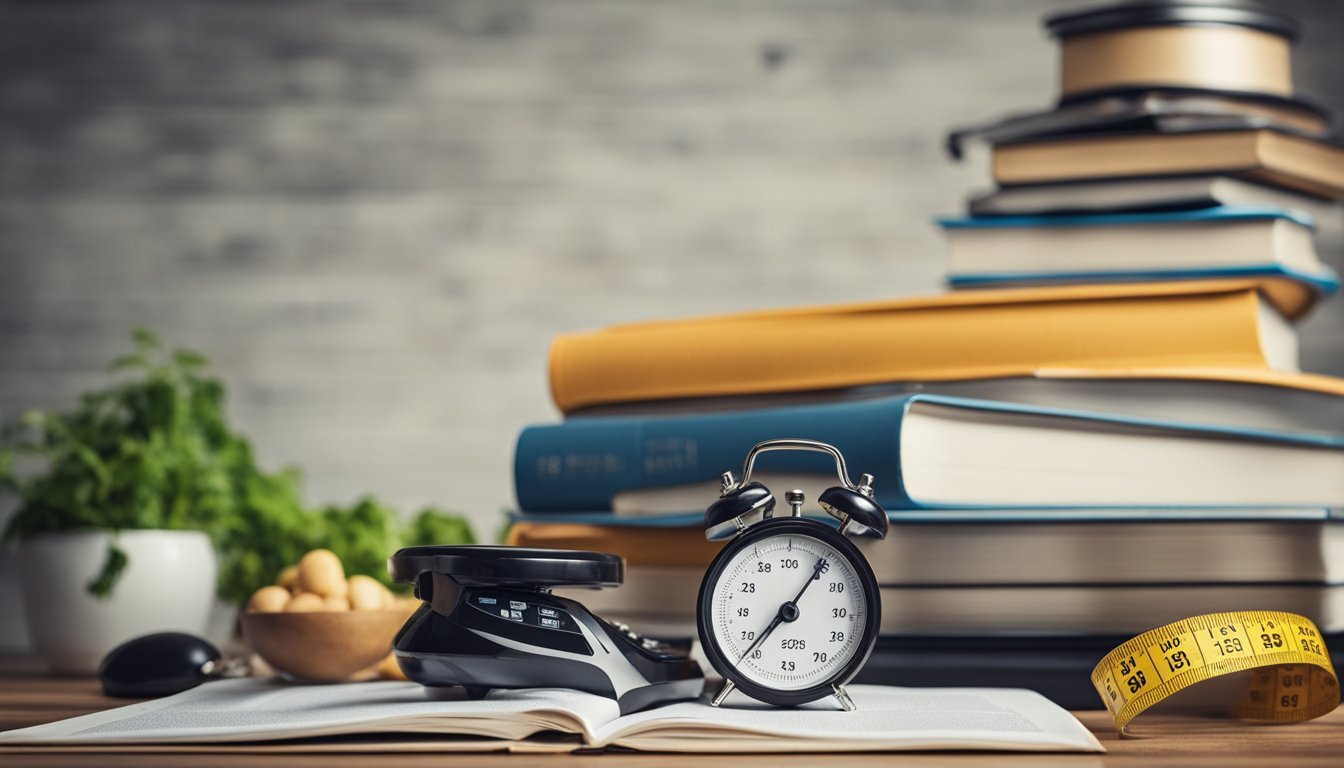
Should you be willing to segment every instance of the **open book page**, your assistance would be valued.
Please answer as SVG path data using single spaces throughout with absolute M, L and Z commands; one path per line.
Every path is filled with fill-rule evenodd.
M 536 689 L 525 691 L 495 691 L 480 701 L 465 700 L 461 689 L 444 689 L 444 699 L 413 682 L 374 682 L 322 685 L 296 685 L 272 679 L 239 679 L 212 682 L 176 695 L 57 722 L 1 733 L 0 742 L 33 744 L 235 742 L 367 734 L 406 734 L 461 735 L 491 739 L 520 740 L 544 730 L 580 734 L 586 742 L 596 728 L 618 717 L 617 703 L 607 698 L 572 690 Z
M 0 745 L 91 746 L 253 743 L 331 736 L 421 737 L 427 741 L 390 750 L 447 751 L 486 749 L 565 751 L 584 745 L 682 752 L 800 752 L 929 749 L 979 749 L 1059 751 L 1103 751 L 1093 736 L 1073 717 L 1035 692 L 1003 689 L 908 689 L 873 686 L 850 686 L 858 712 L 842 712 L 830 698 L 795 709 L 777 709 L 736 694 L 725 708 L 713 709 L 703 701 L 675 704 L 619 718 L 615 701 L 581 692 L 551 689 L 496 691 L 479 701 L 465 700 L 459 688 L 431 696 L 417 683 L 387 682 L 299 686 L 274 680 L 244 679 L 213 682 L 171 697 L 0 734 Z M 542 734 L 575 734 L 571 742 L 525 739 Z
M 855 685 L 846 687 L 857 708 L 854 712 L 843 712 L 831 697 L 801 707 L 784 710 L 761 704 L 735 691 L 722 708 L 713 708 L 703 701 L 676 704 L 620 718 L 596 732 L 596 745 L 612 745 L 647 751 L 708 752 L 805 752 L 931 750 L 945 749 L 966 750 L 1058 751 L 1105 752 L 1093 734 L 1069 713 L 1036 692 L 1018 689 L 966 688 L 926 689 Z

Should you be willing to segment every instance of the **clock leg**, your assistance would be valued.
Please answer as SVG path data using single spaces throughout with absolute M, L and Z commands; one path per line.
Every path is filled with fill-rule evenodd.
M 711 702 L 711 705 L 718 708 L 727 697 L 735 688 L 735 684 L 730 680 L 725 682 L 723 687 Z
M 856 707 L 851 699 L 843 687 L 839 685 L 834 685 L 833 690 L 834 695 L 844 711 L 855 711 Z

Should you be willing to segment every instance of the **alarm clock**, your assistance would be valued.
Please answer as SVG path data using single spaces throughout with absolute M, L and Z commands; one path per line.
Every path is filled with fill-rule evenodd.
M 729 540 L 712 562 L 701 583 L 697 607 L 698 633 L 706 658 L 726 682 L 710 703 L 719 707 L 734 689 L 775 706 L 797 706 L 832 695 L 846 712 L 855 708 L 844 687 L 864 665 L 877 640 L 881 608 L 877 582 L 870 564 L 846 534 L 884 538 L 889 527 L 886 512 L 873 499 L 873 476 L 864 473 L 856 485 L 849 478 L 841 452 L 832 445 L 808 439 L 775 439 L 756 444 L 746 456 L 741 481 L 725 471 L 720 497 L 705 513 L 706 539 Z M 840 485 L 824 490 L 817 500 L 821 509 L 839 521 L 838 530 L 822 521 L 802 517 L 803 493 L 792 489 L 784 495 L 791 509 L 788 516 L 774 516 L 775 496 L 763 485 L 750 479 L 757 455 L 782 450 L 822 452 L 834 457 Z

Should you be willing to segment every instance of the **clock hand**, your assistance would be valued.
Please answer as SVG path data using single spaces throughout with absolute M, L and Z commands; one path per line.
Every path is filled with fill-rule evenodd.
M 823 573 L 830 567 L 825 558 L 820 558 L 814 567 L 812 576 L 808 580 L 792 601 L 790 601 L 795 607 L 803 595 L 814 581 L 818 581 Z M 781 611 L 783 610 L 783 606 L 781 606 Z
M 767 638 L 772 631 L 784 620 L 782 611 L 777 613 L 765 630 L 760 634 L 755 642 L 741 655 L 734 666 L 740 665 L 742 661 L 755 651 Z
M 735 666 L 739 664 L 757 649 L 777 627 L 781 623 L 786 620 L 792 621 L 796 619 L 798 615 L 797 603 L 813 582 L 819 580 L 822 573 L 829 568 L 825 558 L 820 558 L 813 568 L 813 573 L 793 599 L 782 604 L 770 623 L 751 646 L 739 657 Z

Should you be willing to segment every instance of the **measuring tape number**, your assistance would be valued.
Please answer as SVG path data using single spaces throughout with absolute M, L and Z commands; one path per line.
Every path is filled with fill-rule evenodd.
M 1287 723 L 1312 719 L 1334 710 L 1340 703 L 1339 683 L 1320 632 L 1310 620 L 1295 614 L 1271 611 L 1249 611 L 1210 614 L 1187 618 L 1143 633 L 1109 652 L 1093 670 L 1091 680 L 1120 731 L 1139 714 L 1179 691 L 1215 677 L 1251 670 L 1251 679 L 1244 697 L 1232 707 L 1232 715 L 1243 719 Z

